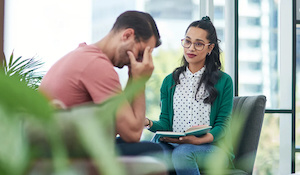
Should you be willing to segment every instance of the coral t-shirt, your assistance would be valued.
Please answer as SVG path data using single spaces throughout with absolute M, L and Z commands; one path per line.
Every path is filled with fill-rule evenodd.
M 39 89 L 52 99 L 58 100 L 64 103 L 68 107 L 79 105 L 89 102 L 100 103 L 112 96 L 121 91 L 121 85 L 119 81 L 119 77 L 110 60 L 100 49 L 92 45 L 88 45 L 85 43 L 81 43 L 78 48 L 64 56 L 51 67 L 42 80 Z

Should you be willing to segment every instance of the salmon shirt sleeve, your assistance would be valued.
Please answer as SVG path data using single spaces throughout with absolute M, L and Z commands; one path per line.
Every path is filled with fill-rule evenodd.
M 121 91 L 121 85 L 119 81 L 119 77 L 110 60 L 101 50 L 94 46 L 81 43 L 77 48 L 64 56 L 51 67 L 43 78 L 39 89 L 52 100 L 55 99 L 61 101 L 65 106 L 70 107 L 87 103 L 100 103 L 106 100 Z

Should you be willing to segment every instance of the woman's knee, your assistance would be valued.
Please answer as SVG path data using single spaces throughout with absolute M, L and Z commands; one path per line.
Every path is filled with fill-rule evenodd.
M 173 160 L 188 159 L 194 159 L 193 153 L 191 147 L 190 149 L 190 145 L 186 144 L 183 144 L 178 146 L 173 150 L 172 154 L 172 158 Z

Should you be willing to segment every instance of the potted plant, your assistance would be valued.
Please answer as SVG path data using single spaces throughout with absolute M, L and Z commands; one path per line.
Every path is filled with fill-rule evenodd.
M 16 59 L 14 59 L 14 53 L 12 52 L 9 59 L 7 60 L 4 56 L 4 59 L 2 65 L 4 72 L 5 76 L 14 76 L 18 77 L 20 81 L 24 82 L 28 85 L 27 86 L 35 90 L 39 87 L 40 82 L 44 75 L 44 72 L 39 70 L 44 64 L 44 62 L 40 59 L 36 57 L 29 58 L 25 59 L 22 59 L 22 55 Z
M 88 159 L 92 162 L 96 170 L 101 174 L 124 174 L 122 167 L 117 161 L 113 147 L 114 136 L 111 136 L 109 131 L 113 126 L 113 114 L 117 106 L 122 102 L 116 97 L 100 105 L 89 105 L 63 111 L 59 111 L 49 104 L 48 99 L 37 90 L 40 82 L 44 74 L 38 70 L 45 64 L 40 59 L 32 58 L 22 60 L 20 56 L 15 60 L 13 52 L 8 60 L 3 60 L 3 67 L 0 71 L 0 138 L 2 143 L 0 146 L 0 174 L 20 175 L 27 174 L 58 174 L 62 175 L 66 174 L 86 174 L 86 172 L 72 164 L 72 153 L 68 149 L 70 143 L 81 145 L 81 149 L 88 155 Z M 40 162 L 46 162 L 41 160 L 46 160 L 47 166 L 40 166 L 36 168 Z

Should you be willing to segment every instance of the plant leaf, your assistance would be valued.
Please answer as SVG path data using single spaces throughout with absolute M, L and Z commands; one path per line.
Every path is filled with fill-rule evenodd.
M 24 59 L 26 60 L 22 60 L 19 64 L 18 62 L 16 65 L 9 67 L 8 66 L 8 71 L 7 75 L 11 76 L 9 75 L 13 74 L 12 75 L 16 73 L 17 72 L 19 72 L 24 68 L 20 65 L 23 65 L 26 61 L 27 63 L 28 59 Z
M 13 59 L 13 52 L 15 51 L 12 51 L 10 58 L 8 67 L 12 67 L 11 66 Z
M 15 66 L 13 65 L 15 64 L 23 57 L 21 56 L 19 57 L 15 60 L 16 61 L 10 62 L 9 67 Z M 11 59 L 10 61 L 12 61 Z

